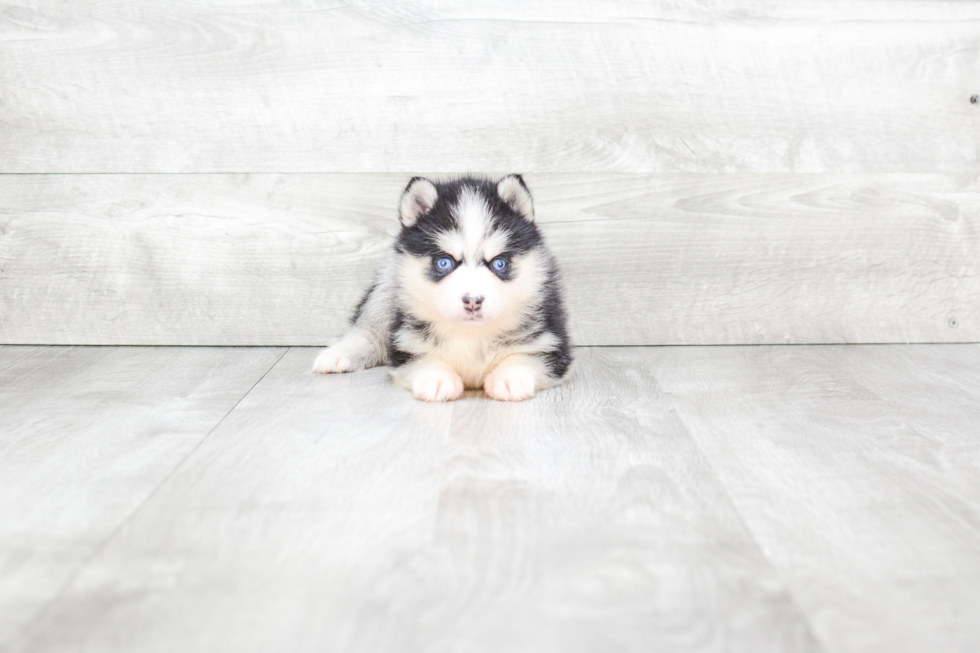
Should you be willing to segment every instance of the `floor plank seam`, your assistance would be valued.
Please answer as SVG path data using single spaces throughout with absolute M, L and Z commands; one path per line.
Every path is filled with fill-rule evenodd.
M 103 540 L 88 558 L 77 567 L 54 596 L 37 613 L 10 643 L 16 647 L 25 640 L 53 606 L 57 605 L 85 569 L 89 567 L 118 535 L 169 481 L 176 473 L 194 454 L 201 446 L 235 410 L 278 364 L 292 347 L 286 347 L 282 353 L 259 378 L 235 403 L 153 489 L 111 533 L 107 536 Z
M 702 448 L 689 425 L 685 422 L 680 412 L 676 410 L 671 393 L 664 391 L 657 380 L 657 386 L 675 409 L 675 414 L 694 445 L 698 455 L 710 471 L 724 492 L 734 513 L 743 527 L 748 537 L 774 574 L 781 582 L 793 611 L 805 626 L 812 640 L 823 653 L 829 653 L 833 650 L 820 638 L 811 620 L 801 607 L 791 585 L 780 568 L 768 554 L 754 531 L 750 527 L 729 488 L 724 482 Z

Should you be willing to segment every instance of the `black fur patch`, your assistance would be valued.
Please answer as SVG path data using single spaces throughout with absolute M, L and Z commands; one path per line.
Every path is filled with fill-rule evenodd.
M 410 352 L 400 349 L 397 345 L 397 335 L 408 330 L 428 341 L 433 341 L 435 337 L 430 324 L 416 319 L 400 310 L 398 310 L 392 323 L 387 346 L 388 361 L 392 367 L 400 367 L 414 360 L 417 356 Z
M 368 300 L 377 287 L 378 285 L 377 279 L 366 292 L 361 299 L 355 308 L 353 314 L 350 319 L 350 324 L 354 325 L 360 317 Z
M 398 333 L 404 325 L 405 320 L 405 316 L 403 312 L 399 310 L 396 314 L 392 323 L 387 346 L 388 361 L 391 366 L 396 368 L 404 365 L 414 360 L 415 356 L 409 352 L 404 351 L 398 348 L 396 344 L 396 337 Z
M 543 330 L 555 336 L 558 342 L 556 348 L 543 354 L 548 368 L 549 375 L 556 380 L 563 378 L 568 371 L 573 359 L 571 346 L 566 327 L 566 316 L 563 305 L 560 287 L 560 276 L 556 265 L 552 263 L 548 272 L 548 277 L 542 290 L 542 302 L 535 307 L 537 322 L 543 326 Z
M 418 218 L 416 222 L 409 227 L 403 227 L 396 240 L 394 247 L 397 252 L 410 254 L 417 257 L 437 257 L 445 254 L 438 246 L 436 242 L 440 234 L 453 231 L 459 228 L 459 224 L 452 212 L 452 207 L 456 204 L 463 186 L 453 183 L 436 185 L 439 194 L 435 205 L 427 212 Z

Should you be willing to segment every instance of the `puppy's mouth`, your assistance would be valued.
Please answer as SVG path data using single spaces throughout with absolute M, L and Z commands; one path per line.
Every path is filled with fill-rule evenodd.
M 485 316 L 480 312 L 469 312 L 458 316 L 456 321 L 465 326 L 476 326 L 487 321 Z

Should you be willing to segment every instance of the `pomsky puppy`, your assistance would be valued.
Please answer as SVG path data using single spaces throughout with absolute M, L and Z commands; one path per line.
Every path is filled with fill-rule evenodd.
M 449 401 L 459 398 L 466 388 L 482 388 L 494 400 L 519 401 L 565 380 L 573 357 L 567 332 L 560 273 L 535 223 L 532 196 L 520 175 L 512 174 L 498 181 L 466 177 L 438 184 L 421 177 L 412 178 L 398 204 L 401 229 L 393 248 L 393 255 L 355 309 L 348 333 L 316 358 L 313 370 L 319 373 L 349 372 L 384 364 L 392 365 L 392 379 L 424 401 Z

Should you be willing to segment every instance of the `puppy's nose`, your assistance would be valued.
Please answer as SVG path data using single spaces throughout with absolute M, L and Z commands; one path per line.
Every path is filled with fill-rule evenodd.
M 462 299 L 465 309 L 466 310 L 472 312 L 479 310 L 484 299 L 482 296 L 473 297 L 467 293 Z

